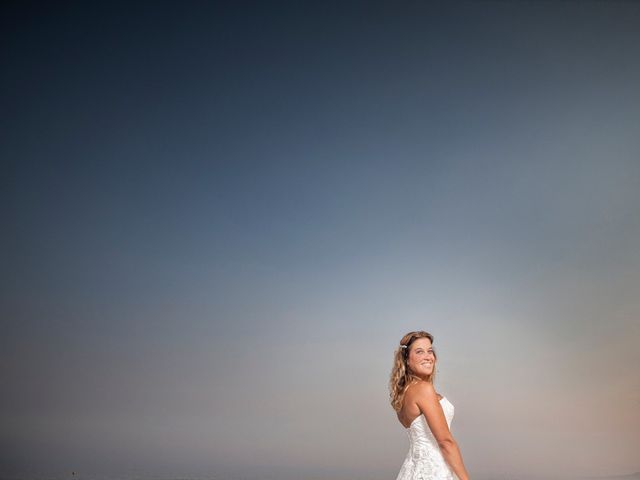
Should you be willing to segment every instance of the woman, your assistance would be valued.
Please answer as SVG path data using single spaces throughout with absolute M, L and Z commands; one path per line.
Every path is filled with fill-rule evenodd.
M 469 480 L 460 451 L 449 429 L 454 413 L 454 407 L 448 400 L 436 392 L 433 383 L 435 375 L 436 354 L 432 347 L 433 337 L 430 333 L 421 331 L 407 333 L 401 340 L 399 348 L 395 352 L 394 365 L 391 373 L 390 386 L 391 403 L 401 423 L 407 431 L 410 443 L 410 448 L 396 480 L 452 480 L 456 477 L 460 480 Z

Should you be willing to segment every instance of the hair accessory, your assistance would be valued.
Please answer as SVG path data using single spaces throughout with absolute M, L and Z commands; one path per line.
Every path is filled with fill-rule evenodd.
M 407 348 L 407 345 L 400 345 L 400 348 L 405 349 Z

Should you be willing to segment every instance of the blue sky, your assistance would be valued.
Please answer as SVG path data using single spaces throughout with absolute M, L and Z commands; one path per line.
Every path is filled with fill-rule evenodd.
M 509 478 L 528 475 L 605 475 L 638 472 L 640 379 L 638 375 L 640 198 L 639 7 L 629 2 L 491 3 L 208 4 L 138 3 L 2 6 L 2 211 L 2 382 L 0 446 L 8 454 L 0 464 L 2 475 L 56 475 L 76 471 L 90 475 L 216 476 L 222 478 L 387 478 L 395 476 L 408 446 L 387 399 L 387 383 L 394 347 L 407 330 L 432 331 L 440 358 L 437 388 L 457 407 L 452 429 L 474 478 Z

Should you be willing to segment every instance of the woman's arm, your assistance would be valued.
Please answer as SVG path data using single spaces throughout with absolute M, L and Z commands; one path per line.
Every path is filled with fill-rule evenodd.
M 427 382 L 421 382 L 416 387 L 416 392 L 415 401 L 427 421 L 428 425 L 438 444 L 445 460 L 459 480 L 468 480 L 469 476 L 464 465 L 461 453 L 447 425 L 446 419 L 433 385 Z

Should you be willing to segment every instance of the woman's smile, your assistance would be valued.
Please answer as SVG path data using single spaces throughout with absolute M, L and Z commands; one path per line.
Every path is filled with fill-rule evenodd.
M 407 367 L 418 375 L 427 377 L 433 374 L 435 362 L 435 354 L 431 342 L 428 338 L 419 338 L 413 342 L 408 356 Z

